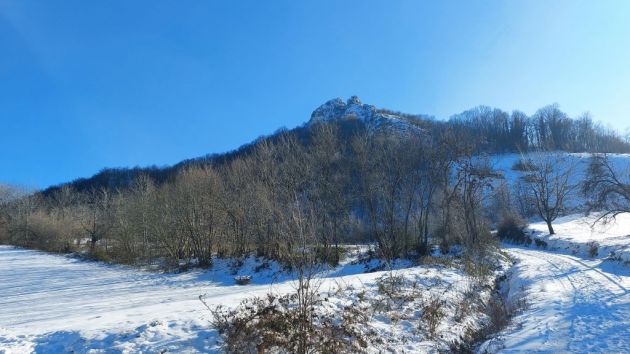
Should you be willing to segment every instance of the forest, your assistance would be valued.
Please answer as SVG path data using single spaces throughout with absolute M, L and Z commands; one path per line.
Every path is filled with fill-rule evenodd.
M 21 191 L 7 186 L 0 193 L 0 243 L 4 243 L 55 252 L 80 252 L 94 259 L 129 264 L 159 264 L 171 268 L 211 265 L 215 257 L 241 257 L 252 253 L 290 265 L 296 254 L 306 246 L 319 262 L 337 264 L 343 256 L 343 244 L 366 243 L 375 245 L 375 257 L 387 259 L 420 257 L 436 244 L 445 252 L 457 244 L 468 250 L 481 251 L 497 241 L 489 231 L 506 219 L 519 219 L 533 213 L 540 215 L 553 234 L 551 222 L 563 211 L 562 197 L 570 192 L 565 176 L 553 170 L 554 162 L 532 162 L 519 167 L 529 172 L 521 191 L 508 190 L 500 184 L 501 173 L 493 168 L 488 156 L 498 153 L 544 151 L 589 152 L 630 152 L 630 143 L 613 131 L 594 123 L 587 115 L 573 120 L 553 105 L 542 108 L 530 117 L 518 111 L 511 113 L 480 106 L 444 121 L 382 110 L 417 128 L 408 133 L 385 129 L 371 129 L 355 117 L 342 117 L 332 122 L 309 123 L 291 130 L 284 129 L 229 153 L 188 160 L 169 168 L 107 169 L 92 177 L 34 192 Z M 559 193 L 546 201 L 538 197 L 537 190 Z M 520 208 L 513 201 L 516 195 L 523 201 Z M 606 171 L 592 168 L 602 176 Z

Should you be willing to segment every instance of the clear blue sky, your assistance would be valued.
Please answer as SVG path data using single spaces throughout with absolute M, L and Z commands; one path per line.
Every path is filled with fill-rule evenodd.
M 232 149 L 283 126 L 291 128 L 305 122 L 314 108 L 330 98 L 358 95 L 364 102 L 405 112 L 430 114 L 442 119 L 482 103 L 508 110 L 519 109 L 530 114 L 543 105 L 556 102 L 573 117 L 588 110 L 595 118 L 621 131 L 630 125 L 630 1 L 232 1 L 96 1 L 70 0 L 56 1 L 0 0 L 0 181 L 40 187 L 94 174 L 103 167 L 172 164 L 186 158 Z

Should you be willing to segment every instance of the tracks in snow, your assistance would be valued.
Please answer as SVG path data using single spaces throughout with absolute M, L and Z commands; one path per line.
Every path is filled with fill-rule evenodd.
M 503 348 L 499 352 L 512 353 L 520 352 L 577 353 L 630 352 L 630 272 L 622 266 L 603 270 L 601 261 L 585 261 L 572 256 L 523 248 L 509 247 L 507 251 L 518 260 L 511 284 L 511 292 L 525 291 L 528 304 L 528 308 L 513 319 L 516 324 L 499 334 L 498 338 L 502 343 Z

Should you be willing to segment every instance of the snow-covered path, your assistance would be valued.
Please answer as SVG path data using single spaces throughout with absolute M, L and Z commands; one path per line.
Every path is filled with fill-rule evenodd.
M 628 268 L 611 262 L 604 262 L 600 260 L 588 261 L 577 257 L 538 250 L 511 247 L 507 250 L 518 260 L 510 285 L 510 301 L 515 301 L 525 295 L 527 303 L 526 309 L 514 319 L 514 324 L 498 336 L 503 348 L 499 351 L 503 353 L 541 352 L 552 353 L 630 353 L 630 272 Z

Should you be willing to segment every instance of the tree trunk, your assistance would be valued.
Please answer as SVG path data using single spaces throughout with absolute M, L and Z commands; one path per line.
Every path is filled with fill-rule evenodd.
M 556 233 L 555 232 L 552 226 L 552 225 L 551 221 L 546 221 L 548 227 L 549 233 L 550 234 L 552 235 Z

